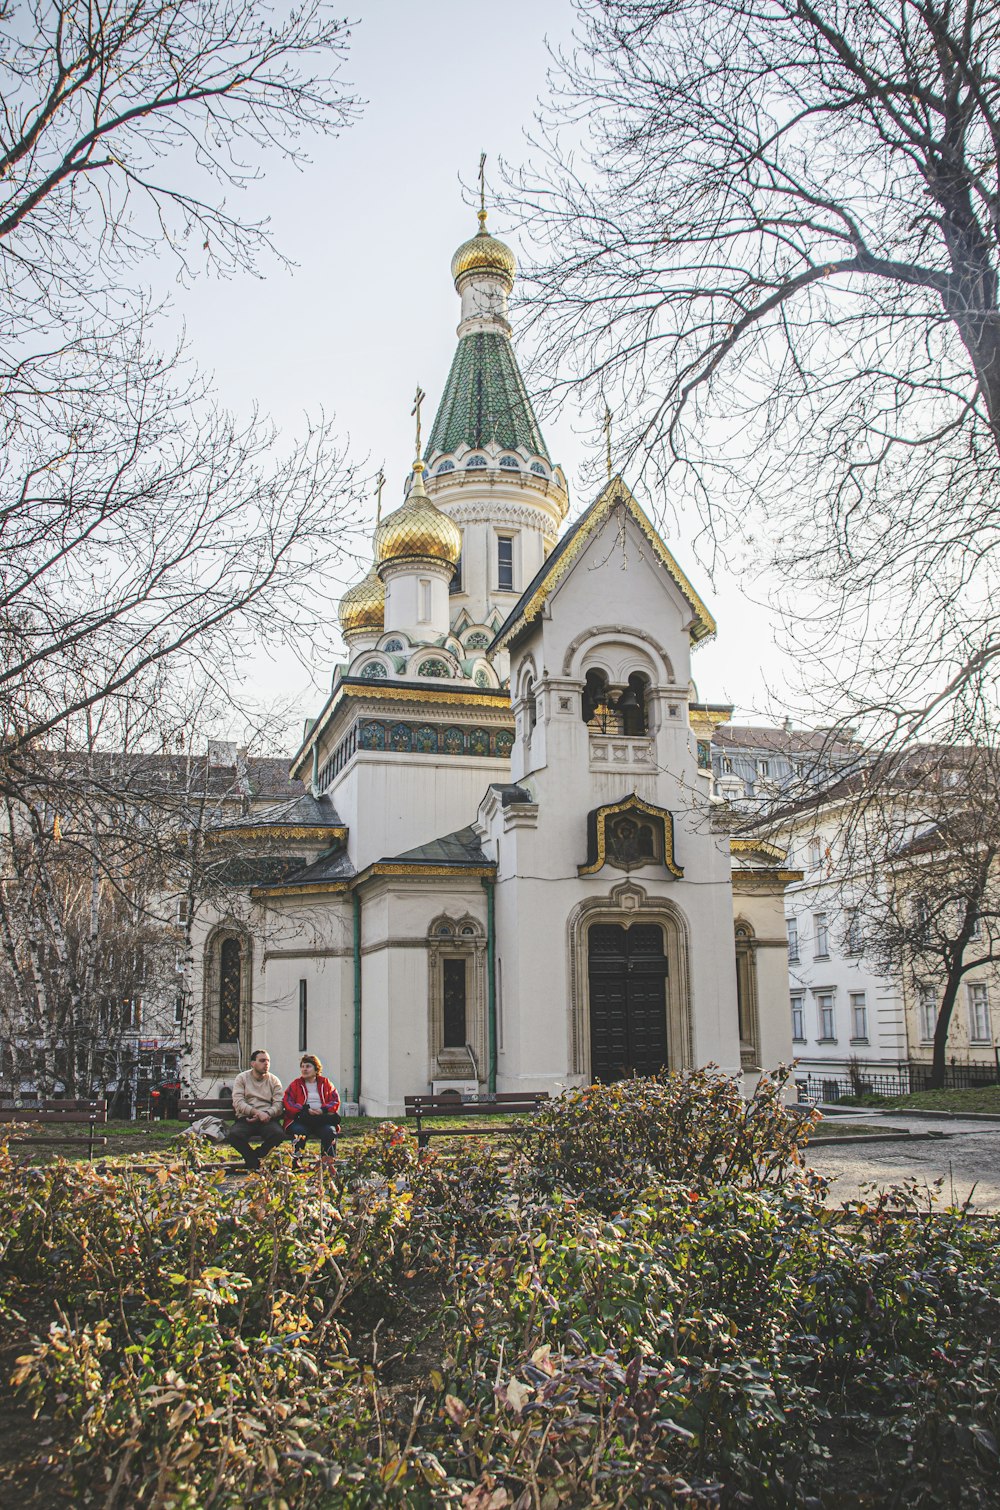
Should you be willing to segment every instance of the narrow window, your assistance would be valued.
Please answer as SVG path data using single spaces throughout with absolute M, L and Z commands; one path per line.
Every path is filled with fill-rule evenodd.
M 853 1042 L 868 1042 L 868 1025 L 866 992 L 850 992 L 851 1028 L 851 1036 Z
M 834 1002 L 833 992 L 824 991 L 817 994 L 817 1003 L 819 1019 L 819 1037 L 821 1042 L 830 1042 L 835 1041 Z
M 790 963 L 799 963 L 799 948 L 798 924 L 796 917 L 788 917 L 786 921 L 788 944 L 788 959 Z
M 990 1017 L 987 987 L 984 983 L 973 983 L 968 986 L 970 1016 L 971 1038 L 973 1042 L 989 1042 L 991 1037 L 990 1028 Z
M 757 762 L 757 776 L 765 779 L 770 777 L 771 772 L 770 761 L 767 759 L 759 759 Z
M 239 939 L 229 937 L 222 941 L 220 949 L 220 964 L 218 1034 L 220 1044 L 237 1043 L 239 1039 L 241 996 L 241 953 Z
M 809 866 L 813 869 L 817 869 L 821 866 L 822 860 L 822 843 L 818 837 L 815 837 L 809 841 Z
M 419 621 L 423 623 L 431 622 L 431 584 L 429 579 L 419 579 L 418 583 L 419 589 Z
M 182 993 L 176 993 L 174 1000 L 174 1009 L 173 1020 L 175 1025 L 179 1026 L 183 1023 L 184 1007 L 184 997 Z
M 862 929 L 860 913 L 858 908 L 852 907 L 847 909 L 846 916 L 846 939 L 847 953 L 852 956 L 862 954 Z
M 298 981 L 298 1051 L 303 1054 L 307 1049 L 307 1033 L 308 1029 L 307 1016 L 308 1009 L 307 1002 L 307 982 L 304 978 Z
M 499 536 L 497 542 L 498 579 L 497 584 L 499 590 L 513 590 L 514 585 L 513 562 L 513 537 Z
M 466 1046 L 467 1041 L 466 1018 L 466 960 L 462 958 L 446 958 L 443 962 L 443 1044 L 445 1048 Z
M 829 939 L 828 918 L 826 912 L 818 912 L 813 915 L 814 931 L 814 957 L 818 959 L 829 957 Z
M 919 989 L 919 1004 L 921 1041 L 926 1042 L 932 1042 L 934 1038 L 938 1012 L 937 993 L 936 989 L 933 985 L 922 984 Z
M 460 553 L 455 565 L 454 572 L 449 589 L 450 593 L 457 594 L 462 592 L 462 557 Z
M 187 923 L 189 919 L 189 897 L 182 895 L 177 898 L 177 908 L 176 919 L 177 923 L 182 925 Z
M 794 1042 L 805 1042 L 804 1016 L 804 993 L 793 993 L 790 998 L 791 1005 L 792 1037 Z

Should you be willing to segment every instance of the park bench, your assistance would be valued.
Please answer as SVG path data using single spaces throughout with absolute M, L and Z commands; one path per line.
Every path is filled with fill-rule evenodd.
M 548 1092 L 502 1093 L 472 1097 L 461 1097 L 458 1092 L 452 1091 L 434 1095 L 422 1094 L 404 1097 L 405 1115 L 415 1119 L 418 1148 L 425 1148 L 431 1136 L 447 1136 L 481 1135 L 486 1131 L 504 1132 L 511 1130 L 500 1127 L 494 1129 L 472 1126 L 436 1128 L 425 1128 L 424 1122 L 440 1118 L 475 1118 L 488 1116 L 529 1114 L 537 1112 L 549 1098 Z
M 108 1140 L 106 1136 L 97 1136 L 96 1127 L 107 1123 L 107 1101 L 94 1099 L 49 1099 L 25 1105 L 7 1105 L 0 1107 L 0 1123 L 17 1123 L 45 1130 L 26 1135 L 17 1134 L 16 1145 L 82 1144 L 85 1137 L 87 1145 L 87 1157 L 92 1160 L 96 1146 L 105 1146 Z

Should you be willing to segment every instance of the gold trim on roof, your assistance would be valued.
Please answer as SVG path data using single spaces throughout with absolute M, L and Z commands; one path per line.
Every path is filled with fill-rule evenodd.
M 657 559 L 680 590 L 693 610 L 694 621 L 689 631 L 692 641 L 696 644 L 716 634 L 717 626 L 713 617 L 620 476 L 609 481 L 580 525 L 568 547 L 556 557 L 529 601 L 522 607 L 502 638 L 495 641 L 494 650 L 504 650 L 524 626 L 537 618 L 548 598 L 567 574 L 592 537 L 604 524 L 614 508 L 620 505 L 626 509 L 648 541 Z
M 287 839 L 317 841 L 326 840 L 347 840 L 348 827 L 340 826 L 303 825 L 291 826 L 279 823 L 241 826 L 235 823 L 230 825 L 219 825 L 206 836 L 211 840 L 236 837 L 258 839 L 271 838 L 283 840 Z
M 291 895 L 346 892 L 349 884 L 347 880 L 293 884 L 285 886 L 279 883 L 269 886 L 253 887 L 250 891 L 251 899 Z
M 344 684 L 341 689 L 344 695 L 359 698 L 371 697 L 407 701 L 460 703 L 469 701 L 471 697 L 479 707 L 483 705 L 511 709 L 510 699 L 508 693 L 488 693 L 471 685 L 466 693 L 433 687 L 383 687 L 373 684 L 370 689 Z M 426 647 L 429 651 L 435 647 Z
M 735 838 L 730 841 L 731 852 L 740 853 L 759 853 L 779 863 L 783 862 L 787 857 L 787 850 L 769 841 L 746 838 Z
M 728 724 L 731 720 L 732 706 L 720 706 L 688 704 L 689 725 L 697 736 L 710 739 L 716 728 Z
M 732 870 L 732 889 L 734 893 L 744 894 L 771 891 L 778 889 L 784 890 L 787 886 L 801 882 L 804 878 L 804 872 L 800 870 L 790 870 L 774 868 L 762 869 L 737 869 Z

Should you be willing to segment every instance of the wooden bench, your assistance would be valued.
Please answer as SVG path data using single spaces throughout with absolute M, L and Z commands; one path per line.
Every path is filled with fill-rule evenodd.
M 482 1135 L 487 1129 L 475 1126 L 448 1128 L 424 1128 L 423 1123 L 429 1120 L 459 1116 L 467 1118 L 514 1114 L 519 1115 L 536 1113 L 549 1099 L 549 1092 L 499 1093 L 463 1099 L 457 1092 L 446 1092 L 438 1095 L 417 1095 L 404 1097 L 405 1115 L 415 1119 L 418 1148 L 425 1148 L 431 1136 L 449 1136 Z M 502 1127 L 493 1129 L 498 1132 L 510 1131 Z
M 0 1107 L 0 1122 L 24 1124 L 35 1127 L 54 1130 L 24 1136 L 17 1134 L 17 1144 L 47 1145 L 64 1143 L 80 1144 L 86 1136 L 88 1158 L 92 1160 L 96 1146 L 105 1146 L 108 1140 L 106 1136 L 97 1137 L 96 1128 L 108 1121 L 106 1100 L 88 1099 L 50 1099 L 27 1105 Z

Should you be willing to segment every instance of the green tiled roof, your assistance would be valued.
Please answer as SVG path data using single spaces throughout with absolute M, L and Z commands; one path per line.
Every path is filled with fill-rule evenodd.
M 508 337 L 498 332 L 480 331 L 465 335 L 459 342 L 425 452 L 425 461 L 439 453 L 453 452 L 461 446 L 477 448 L 493 443 L 509 449 L 523 448 L 551 463 Z

